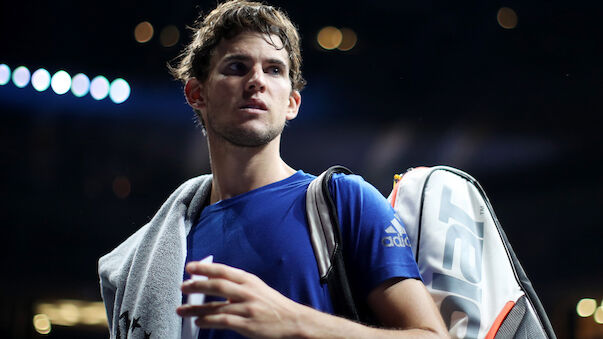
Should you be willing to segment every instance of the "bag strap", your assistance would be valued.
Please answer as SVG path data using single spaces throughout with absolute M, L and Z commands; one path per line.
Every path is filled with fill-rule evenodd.
M 335 314 L 354 320 L 359 321 L 360 319 L 347 277 L 342 251 L 340 225 L 336 205 L 329 189 L 329 183 L 333 174 L 337 173 L 352 174 L 350 170 L 342 166 L 332 166 L 312 181 L 308 187 L 306 195 L 306 212 L 308 223 L 310 239 L 318 265 L 321 283 L 326 283 L 330 292 Z

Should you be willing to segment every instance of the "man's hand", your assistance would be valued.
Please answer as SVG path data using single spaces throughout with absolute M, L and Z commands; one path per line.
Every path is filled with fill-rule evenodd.
M 182 305 L 176 311 L 182 317 L 195 316 L 199 317 L 195 323 L 201 328 L 231 329 L 247 337 L 256 338 L 278 338 L 297 337 L 301 332 L 299 318 L 300 314 L 311 309 L 287 298 L 267 285 L 256 276 L 241 270 L 220 264 L 203 264 L 195 262 L 187 264 L 186 270 L 191 274 L 208 276 L 208 280 L 200 281 L 187 280 L 182 285 L 183 294 L 200 293 L 225 298 L 226 301 L 211 302 L 201 305 Z
M 292 301 L 267 285 L 255 275 L 223 264 L 206 264 L 197 262 L 187 264 L 186 270 L 191 274 L 208 276 L 208 280 L 187 280 L 182 285 L 183 294 L 200 293 L 225 298 L 226 301 L 211 302 L 200 305 L 181 305 L 176 312 L 183 317 L 197 316 L 195 323 L 201 328 L 231 329 L 249 338 L 420 338 L 443 338 L 448 337 L 442 320 L 430 296 L 421 282 L 411 279 L 396 282 L 392 280 L 385 282 L 370 293 L 368 301 L 380 322 L 395 329 L 372 328 L 349 320 L 324 313 Z

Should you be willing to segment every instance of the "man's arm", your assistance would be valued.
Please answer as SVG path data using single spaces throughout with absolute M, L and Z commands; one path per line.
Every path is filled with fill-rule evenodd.
M 420 281 L 412 279 L 386 281 L 371 292 L 368 298 L 369 305 L 383 324 L 391 329 L 369 327 L 349 320 L 324 313 L 292 301 L 267 285 L 253 274 L 221 264 L 203 264 L 194 262 L 188 264 L 186 269 L 190 274 L 206 275 L 209 279 L 204 281 L 190 280 L 183 283 L 182 290 L 185 294 L 200 293 L 227 298 L 225 302 L 213 302 L 202 305 L 182 305 L 176 310 L 180 316 L 197 316 L 196 324 L 202 328 L 230 329 L 250 338 L 437 338 L 448 337 L 444 324 L 430 295 Z

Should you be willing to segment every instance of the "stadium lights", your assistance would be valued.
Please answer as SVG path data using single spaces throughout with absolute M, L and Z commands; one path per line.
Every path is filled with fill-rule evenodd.
M 89 93 L 90 85 L 90 81 L 88 77 L 84 74 L 83 73 L 79 73 L 72 78 L 72 82 L 71 89 L 72 93 L 77 97 L 82 97 Z
M 109 94 L 110 98 L 114 103 L 118 104 L 124 102 L 129 97 L 130 93 L 130 87 L 128 83 L 124 79 L 118 78 L 113 81 L 110 86 Z
M 94 77 L 91 82 L 87 75 L 80 73 L 72 77 L 70 74 L 63 70 L 59 70 L 51 76 L 49 72 L 43 68 L 39 68 L 32 74 L 26 66 L 20 66 L 16 68 L 11 72 L 11 68 L 5 64 L 0 64 L 0 86 L 8 85 L 12 81 L 17 88 L 25 88 L 31 83 L 32 87 L 38 92 L 43 92 L 50 88 L 58 95 L 63 95 L 70 91 L 77 97 L 84 97 L 89 93 L 96 100 L 102 100 L 108 97 L 116 104 L 124 103 L 130 96 L 131 92 L 129 83 L 120 77 L 111 82 L 105 77 L 101 75 Z
M 38 92 L 42 92 L 46 90 L 47 90 L 51 83 L 51 78 L 50 73 L 46 70 L 42 68 L 40 68 L 33 73 L 31 79 L 32 85 Z
M 61 299 L 59 300 L 52 300 L 36 302 L 33 309 L 34 313 L 33 322 L 34 329 L 41 334 L 49 334 L 54 325 L 63 326 L 80 326 L 107 327 L 107 319 L 103 303 L 99 301 L 89 301 L 79 300 Z
M 62 95 L 68 92 L 71 87 L 71 77 L 66 71 L 60 70 L 53 75 L 51 79 L 51 86 L 54 92 L 59 95 Z
M 9 67 L 7 65 L 3 64 L 1 64 L 0 67 L 0 85 L 6 85 L 10 80 L 11 75 L 11 71 Z
M 24 66 L 18 66 L 14 71 L 12 75 L 12 79 L 15 86 L 19 88 L 23 88 L 29 84 L 30 80 L 30 71 Z
M 109 93 L 109 89 L 110 85 L 108 80 L 103 76 L 97 76 L 91 81 L 90 86 L 90 93 L 93 98 L 97 100 L 101 100 L 105 98 Z
M 582 298 L 577 304 L 576 309 L 578 316 L 584 318 L 588 317 L 593 316 L 594 321 L 598 324 L 603 324 L 603 302 L 598 307 L 596 299 L 590 298 Z
M 326 50 L 331 50 L 338 49 L 345 52 L 351 50 L 356 44 L 358 39 L 356 33 L 352 29 L 348 28 L 342 28 L 340 29 L 332 26 L 328 26 L 323 28 L 318 32 L 317 37 L 317 42 L 319 46 Z

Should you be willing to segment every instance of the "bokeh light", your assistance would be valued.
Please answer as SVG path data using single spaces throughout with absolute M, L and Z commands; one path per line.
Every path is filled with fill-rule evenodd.
M 12 73 L 10 67 L 5 64 L 0 64 L 0 84 L 5 85 L 12 80 L 17 87 L 22 88 L 27 86 L 31 82 L 32 86 L 36 91 L 41 92 L 45 91 L 50 87 L 57 95 L 62 95 L 71 90 L 74 96 L 79 97 L 83 97 L 90 93 L 93 98 L 97 100 L 101 100 L 109 96 L 113 103 L 119 104 L 128 100 L 131 94 L 131 88 L 128 82 L 122 78 L 118 78 L 110 83 L 105 76 L 98 75 L 91 81 L 87 75 L 83 73 L 79 73 L 72 77 L 65 70 L 60 70 L 52 75 L 44 68 L 38 68 L 32 75 L 26 66 L 17 67 Z
M 58 311 L 61 316 L 65 321 L 66 323 L 71 324 L 75 324 L 79 321 L 80 315 L 80 311 L 78 307 L 73 303 L 67 302 L 60 304 Z
M 320 46 L 325 49 L 330 50 L 337 48 L 341 44 L 343 36 L 341 31 L 335 27 L 327 26 L 320 30 L 317 36 L 317 41 Z
M 93 302 L 78 300 L 70 300 L 64 299 L 44 302 L 39 302 L 34 305 L 35 313 L 47 318 L 52 325 L 67 326 L 90 325 L 107 327 L 107 320 L 104 306 L 102 302 Z M 44 324 L 40 322 L 40 328 L 42 328 Z
M 352 49 L 356 45 L 357 41 L 357 36 L 355 32 L 351 29 L 347 28 L 343 28 L 340 30 L 342 34 L 342 38 L 341 42 L 337 48 L 342 51 L 348 51 Z
M 109 94 L 110 98 L 113 102 L 117 104 L 122 103 L 128 99 L 130 95 L 130 87 L 128 83 L 124 79 L 118 78 L 113 81 L 110 86 L 110 90 Z
M 595 311 L 597 307 L 596 302 L 597 301 L 591 298 L 584 298 L 579 301 L 576 308 L 577 312 L 578 315 L 582 317 L 588 317 L 592 315 Z
M 23 88 L 23 87 L 27 86 L 30 80 L 30 73 L 29 69 L 24 66 L 18 66 L 14 71 L 12 75 L 12 79 L 14 84 L 19 88 Z
M 594 317 L 595 322 L 599 324 L 603 324 L 603 305 L 599 307 L 595 310 Z
M 97 76 L 91 81 L 90 88 L 90 93 L 93 98 L 97 100 L 101 100 L 105 98 L 106 98 L 109 93 L 109 89 L 110 85 L 108 80 L 103 76 Z
M 90 303 L 87 305 L 82 305 L 80 308 L 80 323 L 87 325 L 106 325 L 107 321 L 105 310 L 102 303 Z
M 9 66 L 5 64 L 0 64 L 0 85 L 6 85 L 10 80 L 11 71 Z
M 497 20 L 500 26 L 506 29 L 512 29 L 516 27 L 518 22 L 518 18 L 516 12 L 512 9 L 507 7 L 503 7 L 501 8 L 500 8 L 497 14 Z
M 179 42 L 180 33 L 177 27 L 173 25 L 169 25 L 165 27 L 164 27 L 161 32 L 159 37 L 161 45 L 164 47 L 170 47 L 175 45 Z
M 121 199 L 125 199 L 126 198 L 130 195 L 131 191 L 131 185 L 130 181 L 127 177 L 123 176 L 119 176 L 114 179 L 112 186 L 113 190 L 113 191 L 116 196 Z
M 64 94 L 68 92 L 71 86 L 71 79 L 70 75 L 66 72 L 62 70 L 60 70 L 53 75 L 51 81 L 51 86 L 54 92 L 60 95 Z
M 43 68 L 40 68 L 33 73 L 31 77 L 31 81 L 32 85 L 37 91 L 41 92 L 46 90 L 49 88 L 50 84 L 51 77 L 49 72 Z
M 143 21 L 138 24 L 135 28 L 134 32 L 135 40 L 140 43 L 145 43 L 151 40 L 154 34 L 154 29 L 152 25 L 147 21 Z
M 33 318 L 33 324 L 36 331 L 41 334 L 49 334 L 51 330 L 51 323 L 47 315 L 45 314 L 36 314 Z
M 89 91 L 90 85 L 90 81 L 88 77 L 84 74 L 82 73 L 78 73 L 80 74 L 75 75 L 72 80 L 71 90 L 73 94 L 77 97 L 82 97 L 86 95 Z

